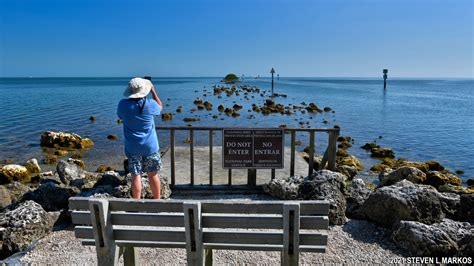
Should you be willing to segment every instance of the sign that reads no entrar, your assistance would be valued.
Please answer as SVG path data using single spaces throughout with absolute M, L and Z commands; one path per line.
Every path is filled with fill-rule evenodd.
M 284 129 L 223 129 L 223 168 L 227 169 L 234 168 L 249 168 L 253 169 L 264 168 L 271 168 L 280 169 L 284 167 Z

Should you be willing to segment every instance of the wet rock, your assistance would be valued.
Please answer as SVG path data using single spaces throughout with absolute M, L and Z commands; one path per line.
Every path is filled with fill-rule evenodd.
M 358 171 L 362 171 L 363 167 L 362 163 L 353 155 L 347 155 L 349 156 L 340 157 L 336 157 L 336 165 L 339 166 L 348 166 L 353 167 Z
M 337 225 L 344 224 L 347 220 L 345 215 L 346 207 L 346 200 L 344 194 L 346 193 L 344 184 L 345 178 L 342 174 L 326 170 L 315 171 L 312 176 L 308 178 L 308 182 L 301 184 L 299 192 L 301 198 L 305 200 L 328 200 L 330 205 L 329 214 L 329 223 Z
M 203 99 L 201 98 L 197 98 L 196 101 L 195 99 L 193 103 L 197 105 L 200 104 L 204 103 L 203 102 Z
M 319 155 L 317 155 L 313 157 L 313 169 L 318 170 L 319 170 L 320 166 L 322 162 L 322 159 L 323 157 Z M 303 159 L 307 162 L 309 163 L 309 154 L 305 152 L 303 155 Z
M 337 147 L 340 149 L 341 149 L 345 150 L 350 148 L 351 146 L 352 148 L 352 144 L 349 142 L 345 141 L 340 143 L 339 143 Z
M 111 134 L 107 136 L 107 139 L 113 141 L 115 141 L 119 139 L 117 135 Z
M 366 150 L 370 150 L 369 151 L 373 149 L 374 148 L 380 148 L 380 146 L 375 143 L 368 143 L 364 144 L 361 148 Z
M 116 171 L 116 169 L 114 167 L 105 165 L 99 165 L 97 169 L 96 168 L 96 172 L 100 173 L 104 173 L 108 171 Z
M 333 110 L 329 107 L 324 107 L 323 110 L 325 112 L 330 112 Z
M 460 204 L 459 209 L 458 216 L 462 221 L 466 221 L 472 223 L 474 223 L 474 194 L 462 194 L 464 195 L 460 195 Z
M 57 150 L 53 153 L 56 155 L 60 157 L 64 156 L 68 154 L 68 151 L 67 150 L 63 150 L 59 149 L 60 150 Z
M 11 198 L 10 193 L 6 187 L 2 185 L 0 185 L 0 209 L 2 209 L 11 204 L 12 202 Z
M 9 165 L 4 165 L 0 170 L 0 184 L 4 184 L 9 183 L 14 181 L 18 181 L 23 183 L 27 183 L 31 181 L 31 177 L 29 172 L 27 168 L 23 166 L 14 164 L 7 164 Z
M 379 187 L 391 185 L 405 179 L 413 183 L 418 184 L 425 182 L 426 178 L 426 174 L 424 173 L 420 170 L 416 168 L 412 167 L 400 167 L 386 176 L 382 173 L 379 177 L 380 183 L 379 182 Z
M 39 173 L 41 172 L 41 168 L 38 163 L 38 161 L 34 158 L 33 158 L 29 160 L 23 165 L 27 168 L 28 172 L 33 173 Z
M 474 178 L 471 178 L 466 180 L 466 184 L 469 186 L 474 186 Z
M 66 187 L 50 182 L 39 185 L 37 189 L 28 192 L 23 195 L 21 202 L 30 200 L 35 202 L 41 205 L 44 210 L 48 211 L 57 211 L 69 208 L 68 207 L 68 199 L 73 196 L 77 194 L 76 191 L 71 188 Z
M 349 154 L 346 150 L 340 149 L 338 149 L 336 153 L 336 156 L 343 157 L 349 156 Z
M 294 176 L 287 178 L 276 178 L 272 180 L 267 184 L 264 184 L 263 187 L 264 191 L 269 194 L 280 199 L 287 200 L 294 200 L 299 198 L 299 193 L 300 185 L 304 182 L 304 178 L 300 176 Z
M 313 103 L 309 103 L 309 105 L 305 108 L 308 112 L 313 113 L 320 113 L 324 111 L 320 109 L 317 105 Z
M 197 107 L 198 110 L 203 110 L 204 108 L 204 106 L 200 104 L 198 104 Z
M 242 105 L 240 104 L 234 104 L 233 107 L 233 109 L 238 110 L 242 109 Z
M 200 121 L 200 118 L 184 118 L 183 121 L 186 122 L 196 122 Z
M 371 151 L 371 157 L 378 158 L 395 158 L 395 155 L 392 149 L 388 148 L 372 148 Z
M 456 170 L 455 173 L 459 175 L 461 175 L 465 173 L 463 170 Z
M 431 171 L 427 172 L 427 178 L 426 183 L 431 185 L 437 187 L 441 186 L 445 184 L 449 184 L 457 186 L 461 186 L 461 179 L 457 176 L 451 173 L 447 172 L 434 171 Z
M 59 147 L 82 149 L 90 148 L 94 145 L 91 139 L 85 138 L 73 133 L 47 131 L 42 133 L 40 142 L 41 146 L 54 148 Z
M 84 184 L 85 174 L 82 168 L 77 165 L 73 163 L 70 163 L 64 160 L 60 160 L 57 165 L 56 170 L 59 177 L 62 183 L 68 185 L 79 187 L 79 188 Z
M 67 162 L 70 163 L 75 164 L 81 168 L 81 169 L 85 169 L 85 162 L 79 159 L 69 158 L 68 157 Z
M 182 111 L 182 107 L 181 106 L 177 108 L 176 111 L 177 113 L 181 113 Z
M 430 161 L 426 161 L 425 164 L 429 167 L 427 168 L 431 171 L 441 171 L 445 170 L 444 166 L 442 166 L 439 162 L 432 160 L 428 160 Z
M 96 117 L 94 116 L 90 116 L 89 119 L 90 121 L 95 122 L 96 121 Z
M 363 219 L 363 215 L 359 214 L 360 208 L 372 192 L 372 190 L 368 188 L 367 184 L 362 180 L 362 179 L 358 178 L 353 180 L 347 189 L 348 191 L 346 199 L 347 203 L 346 211 L 346 215 L 349 217 L 359 219 Z
M 204 107 L 207 108 L 205 109 L 209 111 L 212 110 L 213 105 L 209 102 L 207 100 L 205 103 L 204 101 Z
M 469 194 L 474 193 L 474 189 L 471 188 L 473 187 L 469 187 L 457 186 L 449 184 L 445 184 L 438 187 L 437 188 L 438 191 L 441 192 L 449 192 L 459 194 Z
M 49 214 L 38 204 L 32 201 L 26 201 L 15 208 L 15 209 L 7 211 L 4 216 L 0 220 L 0 226 L 3 228 L 1 232 L 2 238 L 2 244 L 0 252 L 0 259 L 3 259 L 17 252 L 25 250 L 27 247 L 35 241 L 47 235 L 52 229 L 54 223 Z
M 359 172 L 356 167 L 345 165 L 337 165 L 336 167 L 336 171 L 344 175 L 349 179 L 347 180 L 352 180 Z
M 430 224 L 441 221 L 444 217 L 442 206 L 435 189 L 429 186 L 415 184 L 405 179 L 393 185 L 386 186 L 376 189 L 362 205 L 360 213 L 367 219 L 389 227 L 401 220 L 412 220 Z
M 218 106 L 218 110 L 219 112 L 223 112 L 225 109 L 225 108 L 222 104 Z

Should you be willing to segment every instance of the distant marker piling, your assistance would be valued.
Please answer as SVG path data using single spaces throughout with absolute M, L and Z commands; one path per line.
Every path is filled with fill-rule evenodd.
M 388 69 L 383 69 L 383 73 L 384 83 L 384 89 L 386 89 L 386 85 Z

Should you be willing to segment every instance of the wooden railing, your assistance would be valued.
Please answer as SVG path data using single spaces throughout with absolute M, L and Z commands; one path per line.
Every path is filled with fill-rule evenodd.
M 290 157 L 290 176 L 293 176 L 295 172 L 295 158 L 296 132 L 307 132 L 309 135 L 309 150 L 308 175 L 312 175 L 314 168 L 313 160 L 315 147 L 315 132 L 323 132 L 328 133 L 328 144 L 321 163 L 318 169 L 323 169 L 327 165 L 329 170 L 335 170 L 336 166 L 336 161 L 337 139 L 339 135 L 340 129 L 336 128 L 321 129 L 315 128 L 284 128 L 285 133 L 289 133 L 291 137 L 290 146 L 291 150 Z M 195 185 L 194 156 L 194 131 L 208 131 L 209 161 L 209 185 L 213 185 L 213 132 L 222 132 L 223 129 L 232 129 L 227 127 L 208 127 L 168 126 L 157 126 L 156 131 L 169 131 L 170 141 L 170 165 L 171 185 L 176 186 L 175 145 L 175 135 L 176 131 L 189 131 L 190 163 L 190 185 Z M 256 169 L 248 169 L 249 185 L 253 186 L 255 185 Z M 232 185 L 232 169 L 228 169 L 228 185 Z M 275 169 L 271 169 L 271 179 L 275 178 Z

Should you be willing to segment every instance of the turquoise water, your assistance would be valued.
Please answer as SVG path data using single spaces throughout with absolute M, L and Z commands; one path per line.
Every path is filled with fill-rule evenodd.
M 159 78 L 154 80 L 159 95 L 165 104 L 165 112 L 174 112 L 179 105 L 183 106 L 183 113 L 175 115 L 173 121 L 162 121 L 158 116 L 156 125 L 186 125 L 184 117 L 200 117 L 201 121 L 192 125 L 221 126 L 277 126 L 281 124 L 299 128 L 299 121 L 309 122 L 312 127 L 326 127 L 341 126 L 341 135 L 349 135 L 355 138 L 355 145 L 349 151 L 362 159 L 366 168 L 378 162 L 371 159 L 366 152 L 359 148 L 366 142 L 376 140 L 381 145 L 393 148 L 398 157 L 421 161 L 435 159 L 452 170 L 464 170 L 463 178 L 474 177 L 474 117 L 474 80 L 433 79 L 389 79 L 387 91 L 383 91 L 381 79 L 282 78 L 276 81 L 275 92 L 288 94 L 287 98 L 276 98 L 276 102 L 287 103 L 314 102 L 320 107 L 330 106 L 336 113 L 286 115 L 275 114 L 266 116 L 247 111 L 253 103 L 262 104 L 266 98 L 256 94 L 248 100 L 235 96 L 218 98 L 211 93 L 203 97 L 204 90 L 212 91 L 212 87 L 220 78 Z M 124 157 L 122 141 L 107 141 L 107 135 L 115 134 L 122 138 L 122 127 L 116 123 L 116 107 L 129 78 L 0 78 L 0 104 L 2 109 L 0 123 L 0 159 L 11 159 L 19 163 L 33 157 L 42 159 L 46 154 L 39 145 L 40 134 L 47 130 L 71 131 L 92 138 L 95 143 L 94 148 L 84 153 L 84 159 L 91 171 L 101 164 L 120 166 Z M 234 118 L 223 115 L 214 120 L 211 115 L 218 114 L 217 106 L 222 103 L 229 107 L 235 102 L 242 103 L 241 117 Z M 191 115 L 190 109 L 194 108 L 193 101 L 197 96 L 214 103 L 213 111 L 197 111 Z M 245 83 L 266 89 L 270 88 L 270 79 L 246 79 Z M 317 138 L 317 152 L 322 152 L 326 136 L 319 134 Z M 163 133 L 159 133 L 161 146 L 166 148 L 168 137 Z M 198 136 L 197 144 L 205 144 L 208 136 Z M 177 144 L 182 146 L 185 135 L 178 135 Z M 96 122 L 89 122 L 90 115 L 98 117 Z M 297 136 L 304 143 L 307 139 L 303 136 Z M 255 119 L 248 119 L 248 115 L 254 115 Z M 44 166 L 46 170 L 52 167 Z

